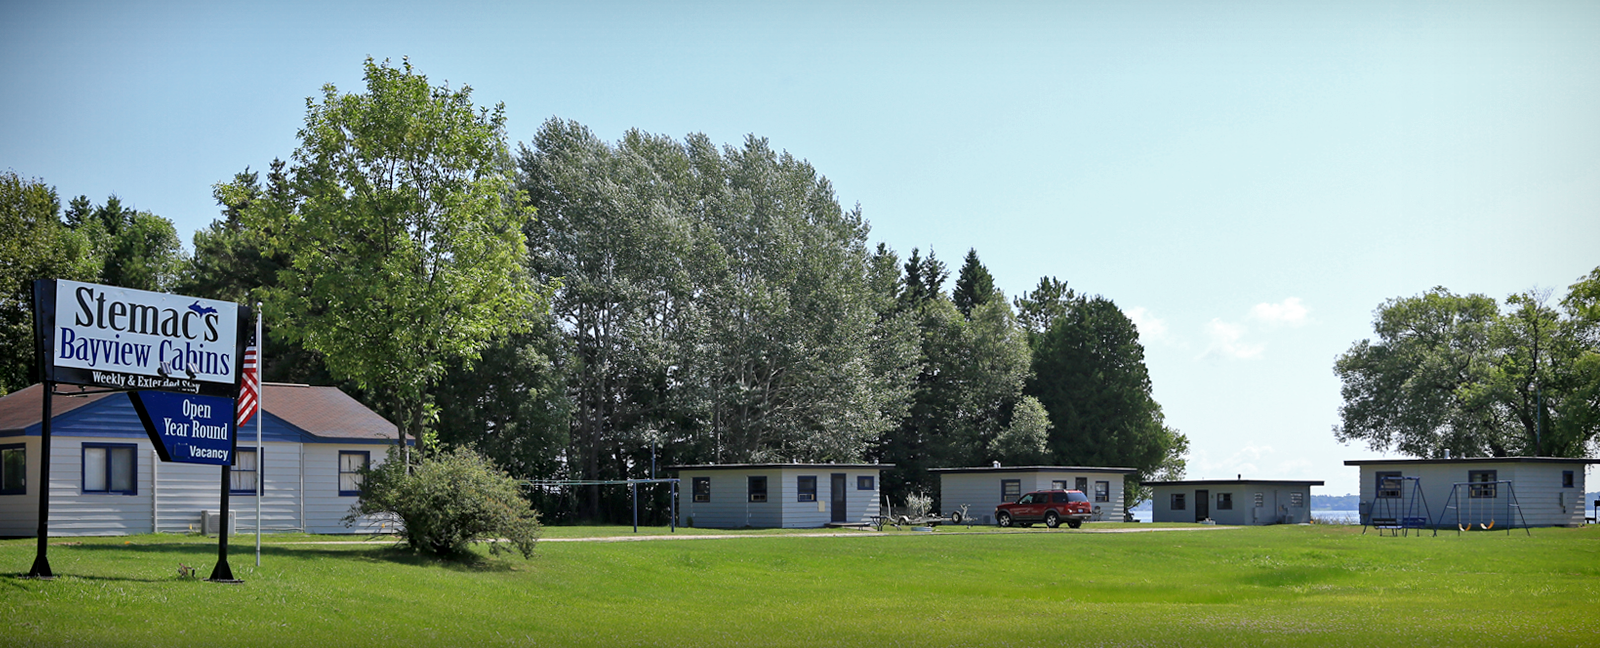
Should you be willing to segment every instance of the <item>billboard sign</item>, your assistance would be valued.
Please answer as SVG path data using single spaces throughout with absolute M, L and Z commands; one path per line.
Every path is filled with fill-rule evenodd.
M 155 390 L 232 397 L 236 394 L 239 377 L 242 335 L 240 307 L 235 303 L 63 280 L 40 280 L 35 291 L 46 381 L 131 390 Z
M 135 391 L 128 395 L 162 461 L 216 465 L 232 465 L 236 442 L 234 400 L 230 398 L 155 391 Z

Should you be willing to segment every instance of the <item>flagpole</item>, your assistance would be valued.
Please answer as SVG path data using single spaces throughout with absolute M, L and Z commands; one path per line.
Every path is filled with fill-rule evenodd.
M 261 304 L 258 300 L 255 311 L 257 316 L 255 332 L 256 352 L 256 382 L 257 386 L 256 403 L 256 456 L 257 460 L 256 473 L 257 480 L 256 491 L 256 566 L 261 567 L 262 521 L 262 500 L 264 496 L 265 485 L 264 474 L 265 463 L 264 449 L 262 445 L 262 429 L 265 413 L 263 404 L 264 390 L 264 382 L 261 378 L 264 372 L 264 341 L 262 337 L 262 319 Z

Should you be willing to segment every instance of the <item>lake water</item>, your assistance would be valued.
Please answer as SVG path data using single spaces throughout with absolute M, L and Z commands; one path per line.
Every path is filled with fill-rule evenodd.
M 1359 512 L 1352 510 L 1325 510 L 1313 509 L 1312 514 L 1313 518 L 1335 522 L 1344 522 L 1350 524 L 1360 524 Z M 1152 509 L 1135 509 L 1133 513 L 1136 520 L 1142 523 L 1148 523 L 1152 521 Z

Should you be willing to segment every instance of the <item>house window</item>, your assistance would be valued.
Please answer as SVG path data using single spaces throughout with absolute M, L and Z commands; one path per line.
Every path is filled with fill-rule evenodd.
M 1181 493 L 1176 493 L 1171 495 L 1170 509 L 1175 511 L 1186 510 L 1186 501 L 1185 494 Z
M 1075 485 L 1074 490 L 1087 493 L 1088 491 L 1088 479 L 1085 477 L 1077 477 L 1075 480 Z
M 1021 489 L 1020 480 L 1011 479 L 1001 480 L 1002 494 L 1002 502 L 1016 502 L 1021 494 Z
M 693 502 L 709 502 L 711 494 L 710 481 L 710 477 L 694 477 L 692 480 L 692 490 Z
M 366 451 L 339 451 L 339 496 L 359 496 L 362 479 L 361 473 L 369 464 L 370 453 Z
M 1300 492 L 1290 492 L 1290 507 L 1297 508 L 1304 506 L 1304 493 Z
M 1109 481 L 1096 481 L 1094 485 L 1094 502 L 1110 502 L 1109 491 Z
M 767 501 L 767 480 L 766 476 L 750 476 L 748 479 L 748 501 L 760 503 Z
M 1378 472 L 1375 474 L 1376 480 L 1376 498 L 1397 498 L 1401 497 L 1401 493 L 1403 480 L 1400 472 Z
M 1254 508 L 1260 508 L 1264 507 L 1264 497 L 1263 493 L 1258 492 L 1254 494 Z
M 230 494 L 247 495 L 253 495 L 257 494 L 258 478 L 260 473 L 259 466 L 259 455 L 256 448 L 241 448 L 236 451 L 234 464 L 230 472 Z
M 868 491 L 875 490 L 875 480 L 874 476 L 866 475 L 857 477 L 857 486 L 858 490 L 864 490 Z
M 21 444 L 0 446 L 0 495 L 6 495 L 25 494 L 25 470 L 26 466 L 25 451 L 25 446 Z
M 1474 485 L 1469 486 L 1469 497 L 1475 499 L 1492 499 L 1497 497 L 1497 471 L 1491 470 L 1469 471 L 1467 480 Z
M 1062 490 L 1070 490 L 1068 487 L 1068 482 L 1065 480 L 1052 480 L 1052 488 Z
M 1232 510 L 1233 507 L 1231 493 L 1216 493 L 1217 510 Z
M 1562 488 L 1571 488 L 1575 487 L 1574 475 L 1574 471 L 1569 470 L 1567 471 L 1563 471 L 1562 480 Z
M 799 476 L 797 479 L 797 502 L 815 502 L 817 499 L 817 480 L 816 476 Z
M 84 443 L 82 450 L 82 492 L 87 493 L 99 493 L 136 495 L 136 446 L 132 444 L 98 444 Z

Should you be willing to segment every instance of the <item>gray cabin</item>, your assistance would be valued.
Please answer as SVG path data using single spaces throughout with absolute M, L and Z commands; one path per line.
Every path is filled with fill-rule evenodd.
M 1584 521 L 1585 470 L 1598 459 L 1543 457 L 1500 457 L 1490 458 L 1420 459 L 1378 459 L 1346 460 L 1345 465 L 1360 468 L 1360 510 L 1363 524 L 1391 524 L 1401 517 L 1427 517 L 1426 526 L 1478 524 L 1484 526 L 1496 525 L 1535 526 L 1581 526 Z M 1413 489 L 1419 491 L 1416 501 L 1426 503 L 1426 512 L 1412 511 Z
M 1194 523 L 1209 520 L 1218 524 L 1245 526 L 1310 523 L 1310 487 L 1323 485 L 1324 481 L 1292 480 L 1236 480 L 1194 480 L 1146 482 L 1152 489 L 1152 521 L 1157 523 L 1168 522 Z
M 679 525 L 690 527 L 713 528 L 819 528 L 831 525 L 855 525 L 868 523 L 880 511 L 879 496 L 882 470 L 892 468 L 892 464 L 819 464 L 755 463 L 672 466 L 679 478 Z
M 935 468 L 930 470 L 940 476 L 940 509 L 946 517 L 961 511 L 964 505 L 968 516 L 976 523 L 992 524 L 995 506 L 1003 502 L 1014 502 L 1025 492 L 1050 489 L 1079 490 L 1089 497 L 1093 505 L 1094 516 L 1091 521 L 1124 521 L 1124 478 L 1137 473 L 1135 468 L 1063 466 L 993 466 L 989 467 Z

